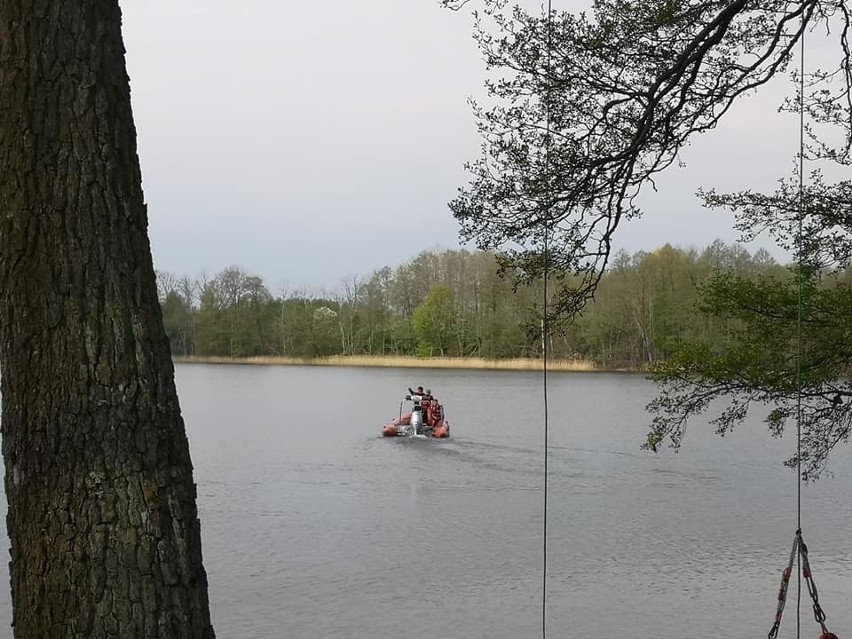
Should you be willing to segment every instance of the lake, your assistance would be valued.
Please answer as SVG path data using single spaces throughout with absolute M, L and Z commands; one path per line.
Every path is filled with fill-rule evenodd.
M 193 456 L 213 622 L 219 638 L 515 639 L 542 637 L 543 450 L 544 415 L 541 373 L 263 366 L 177 365 L 177 382 Z M 795 439 L 772 440 L 757 415 L 741 429 L 721 439 L 704 422 L 691 422 L 681 453 L 640 451 L 650 419 L 643 409 L 656 387 L 638 375 L 563 373 L 549 375 L 549 475 L 546 621 L 548 637 L 614 636 L 677 639 L 684 637 L 766 637 L 774 617 L 781 571 L 788 558 L 796 525 L 796 476 L 781 464 L 795 450 Z M 829 467 L 834 476 L 804 487 L 803 530 L 828 627 L 843 637 L 852 631 L 852 450 L 839 448 Z M 426 385 L 444 403 L 453 436 L 444 442 L 379 438 L 379 428 L 396 415 L 407 386 Z M 795 585 L 791 588 L 780 637 L 795 637 Z M 802 605 L 803 636 L 819 635 L 806 593 Z M 9 617 L 8 573 L 0 589 L 0 620 Z M 0 549 L 6 557 L 9 543 L 0 522 Z M 7 622 L 1 622 L 0 637 L 12 637 Z

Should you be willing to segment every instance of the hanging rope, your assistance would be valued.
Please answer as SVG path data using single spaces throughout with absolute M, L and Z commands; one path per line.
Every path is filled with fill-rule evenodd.
M 796 438 L 797 460 L 797 528 L 792 549 L 787 567 L 783 570 L 774 622 L 767 639 L 776 639 L 787 597 L 789 584 L 794 562 L 797 567 L 797 587 L 796 632 L 797 639 L 801 637 L 801 620 L 802 582 L 804 579 L 812 604 L 814 616 L 822 631 L 819 639 L 837 639 L 836 635 L 829 632 L 825 624 L 826 616 L 819 602 L 818 593 L 809 563 L 807 547 L 802 538 L 802 488 L 803 484 L 802 461 L 802 397 L 803 393 L 802 372 L 803 352 L 804 284 L 803 251 L 803 222 L 805 214 L 804 175 L 805 89 L 805 30 L 807 14 L 803 11 L 801 26 L 800 57 L 799 106 L 798 198 L 796 250 L 797 270 L 797 342 L 796 365 L 797 421 Z
M 798 165 L 798 201 L 796 251 L 798 277 L 797 278 L 797 344 L 796 367 L 797 413 L 797 540 L 801 542 L 802 518 L 802 438 L 801 434 L 802 414 L 802 376 L 803 342 L 802 328 L 803 322 L 803 252 L 802 239 L 805 208 L 804 201 L 804 147 L 805 57 L 805 12 L 803 11 L 801 21 L 799 98 L 799 142 Z M 802 578 L 801 561 L 797 561 L 797 608 L 796 612 L 797 624 L 797 639 L 801 637 L 801 618 Z M 796 557 L 801 558 L 800 551 Z M 801 551 L 801 543 L 797 546 Z
M 817 587 L 809 563 L 807 546 L 803 540 L 801 530 L 797 530 L 794 540 L 788 564 L 782 574 L 781 584 L 778 597 L 778 604 L 774 623 L 767 639 L 776 639 L 786 601 L 790 579 L 794 562 L 798 558 L 801 564 L 800 579 L 804 579 L 812 604 L 814 619 L 819 625 L 822 632 L 819 639 L 837 639 L 836 635 L 829 632 L 825 624 L 826 616 L 820 604 Z M 797 616 L 797 636 L 800 636 L 800 620 Z
M 547 386 L 549 326 L 548 328 L 548 296 L 550 215 L 552 203 L 549 182 L 548 183 L 545 206 L 543 251 L 544 257 L 542 319 L 543 387 L 544 435 L 543 451 L 544 467 L 543 527 L 542 540 L 542 592 L 541 623 L 542 639 L 546 639 L 547 630 L 546 617 L 547 591 L 547 547 L 548 513 L 548 400 Z M 545 94 L 545 117 L 546 123 L 545 146 L 545 179 L 550 178 L 551 118 L 550 110 L 551 106 L 552 32 L 552 0 L 547 1 L 546 35 L 547 60 L 545 74 L 546 87 Z

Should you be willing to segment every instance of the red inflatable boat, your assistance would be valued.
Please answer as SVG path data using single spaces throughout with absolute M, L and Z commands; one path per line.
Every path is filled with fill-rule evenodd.
M 443 406 L 432 396 L 412 394 L 406 396 L 400 404 L 399 416 L 383 427 L 382 435 L 386 437 L 403 437 L 434 438 L 441 439 L 448 438 L 450 433 L 449 424 L 446 418 Z M 413 405 L 410 411 L 403 412 L 403 406 L 410 401 Z

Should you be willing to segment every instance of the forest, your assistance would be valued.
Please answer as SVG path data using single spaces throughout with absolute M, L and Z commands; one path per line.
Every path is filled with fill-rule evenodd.
M 542 281 L 518 284 L 513 273 L 500 273 L 496 254 L 488 251 L 450 250 L 424 253 L 397 268 L 385 267 L 365 277 L 350 277 L 334 292 L 282 291 L 276 296 L 261 279 L 234 265 L 211 277 L 192 278 L 164 272 L 156 273 L 164 323 L 174 356 L 241 358 L 263 356 L 311 358 L 339 355 L 511 358 L 539 358 L 542 352 L 541 327 L 543 288 Z M 591 361 L 601 369 L 637 369 L 667 360 L 682 341 L 726 342 L 731 322 L 701 310 L 702 288 L 714 276 L 791 278 L 791 272 L 762 248 L 750 253 L 742 244 L 727 245 L 718 240 L 703 249 L 664 246 L 651 252 L 618 253 L 602 276 L 593 302 L 578 317 L 552 328 L 548 352 L 555 358 Z

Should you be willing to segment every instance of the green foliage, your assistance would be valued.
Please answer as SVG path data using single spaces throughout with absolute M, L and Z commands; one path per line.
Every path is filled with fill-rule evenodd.
M 728 327 L 724 340 L 684 342 L 670 359 L 656 363 L 651 370 L 653 379 L 661 383 L 663 392 L 648 406 L 655 415 L 646 446 L 655 449 L 667 437 L 675 447 L 680 446 L 688 420 L 716 405 L 719 413 L 710 421 L 721 435 L 728 432 L 743 421 L 753 406 L 763 408 L 770 433 L 780 437 L 789 418 L 797 416 L 800 405 L 803 442 L 802 460 L 805 477 L 816 477 L 823 469 L 832 446 L 849 438 L 852 390 L 847 381 L 852 361 L 852 287 L 833 276 L 809 272 L 802 272 L 801 280 L 794 271 L 784 278 L 771 275 L 750 279 L 730 274 L 717 274 L 702 289 L 702 312 L 723 320 Z M 799 461 L 794 458 L 787 462 L 792 465 Z
M 417 343 L 417 355 L 423 357 L 444 356 L 450 353 L 455 341 L 458 328 L 453 293 L 447 286 L 438 285 L 432 288 L 421 305 L 414 310 L 413 317 L 413 327 Z
M 196 321 L 197 330 L 196 341 L 197 339 L 196 354 L 203 356 L 230 356 L 231 352 L 230 343 L 230 333 L 227 315 L 216 307 L 212 294 L 209 292 L 202 297 L 200 309 L 198 309 Z
M 469 356 L 491 358 L 541 357 L 542 282 L 538 280 L 515 286 L 512 277 L 500 277 L 497 257 L 491 252 L 448 251 L 441 253 L 424 253 L 397 269 L 383 268 L 367 278 L 351 278 L 340 293 L 313 295 L 299 293 L 274 299 L 261 280 L 233 267 L 202 283 L 161 275 L 163 318 L 175 355 L 232 356 L 277 355 L 306 358 L 329 355 L 370 355 Z M 720 344 L 728 340 L 729 323 L 698 312 L 698 284 L 706 281 L 715 270 L 744 274 L 777 273 L 778 266 L 759 251 L 754 257 L 739 247 L 729 247 L 717 242 L 701 252 L 665 246 L 651 253 L 619 254 L 601 280 L 596 299 L 574 323 L 554 326 L 549 349 L 553 357 L 590 359 L 607 368 L 636 368 L 670 358 L 677 345 L 686 339 L 705 338 Z

